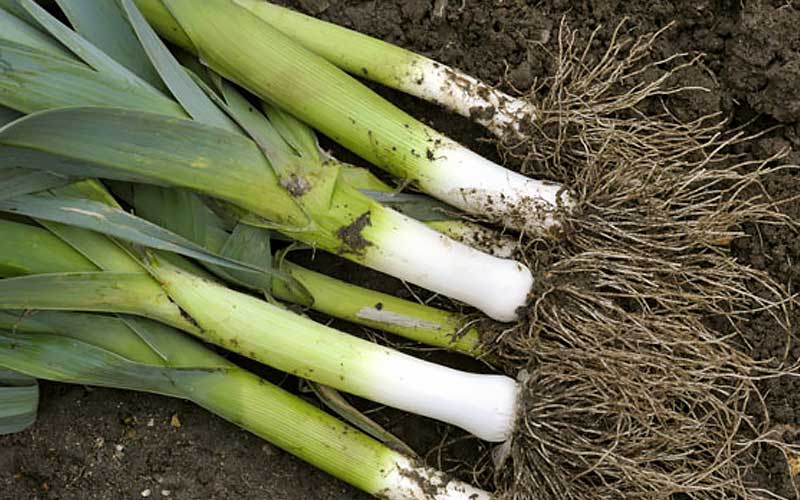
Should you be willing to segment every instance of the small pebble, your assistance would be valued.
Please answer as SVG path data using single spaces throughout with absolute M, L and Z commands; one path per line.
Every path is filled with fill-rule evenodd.
M 124 446 L 119 444 L 115 445 L 116 452 L 122 452 L 124 450 Z
M 141 492 L 141 496 L 147 498 L 145 497 L 149 497 L 151 494 L 152 493 L 150 489 L 146 489 Z
M 172 491 L 164 489 L 166 490 L 162 490 L 161 493 L 162 496 L 167 497 L 171 495 L 171 492 Z
M 147 427 L 154 427 L 155 425 L 155 423 L 154 418 L 150 418 L 147 423 Z

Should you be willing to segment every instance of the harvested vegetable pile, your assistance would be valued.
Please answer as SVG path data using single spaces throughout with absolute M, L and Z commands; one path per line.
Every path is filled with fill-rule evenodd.
M 619 25 L 601 58 L 588 55 L 565 23 L 560 28 L 553 73 L 529 94 L 515 98 L 441 63 L 261 1 L 99 0 L 94 4 L 61 0 L 51 13 L 30 0 L 2 1 L 0 104 L 5 106 L 0 136 L 2 225 L 0 303 L 7 320 L 0 336 L 0 363 L 7 381 L 8 432 L 31 424 L 37 397 L 32 378 L 138 390 L 189 399 L 375 497 L 395 499 L 540 498 L 770 498 L 755 478 L 763 452 L 794 456 L 793 444 L 771 426 L 758 382 L 788 377 L 795 367 L 787 357 L 755 361 L 742 342 L 743 327 L 754 313 L 766 314 L 789 336 L 792 292 L 765 272 L 733 258 L 730 245 L 754 225 L 794 230 L 793 222 L 764 187 L 765 180 L 787 171 L 783 149 L 755 161 L 737 154 L 755 140 L 713 115 L 681 120 L 669 108 L 670 99 L 704 91 L 674 82 L 701 63 L 685 54 L 654 57 L 658 32 L 630 40 Z M 460 481 L 425 464 L 414 450 L 349 404 L 338 391 L 450 424 L 490 444 Z M 491 162 L 392 105 L 345 71 L 442 105 L 486 127 L 511 168 Z M 295 254 L 328 252 L 442 297 L 440 308 L 380 293 L 299 266 Z M 312 311 L 482 360 L 492 373 L 478 374 L 446 367 L 376 341 L 346 334 L 306 317 L 301 312 Z M 303 379 L 341 420 L 221 358 L 206 343 Z M 372 171 L 346 164 L 319 147 L 315 129 L 383 171 Z

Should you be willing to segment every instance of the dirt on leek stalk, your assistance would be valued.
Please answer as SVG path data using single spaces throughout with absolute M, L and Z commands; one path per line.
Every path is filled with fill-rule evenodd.
M 701 64 L 684 72 L 678 85 L 707 87 L 711 91 L 680 94 L 669 98 L 669 108 L 685 121 L 721 111 L 730 121 L 729 127 L 743 126 L 747 134 L 766 132 L 756 140 L 735 147 L 741 161 L 766 157 L 789 148 L 788 163 L 800 163 L 800 58 L 800 8 L 784 1 L 723 2 L 706 0 L 638 3 L 619 0 L 522 2 L 448 1 L 441 17 L 433 14 L 434 6 L 443 3 L 426 0 L 367 1 L 299 0 L 285 4 L 429 55 L 493 83 L 503 81 L 504 89 L 527 92 L 552 71 L 562 16 L 584 41 L 601 25 L 588 56 L 600 59 L 622 17 L 631 18 L 620 36 L 636 36 L 675 23 L 654 45 L 654 57 L 665 58 L 675 53 L 706 54 Z M 0 438 L 0 498 L 138 498 L 148 489 L 152 498 L 166 496 L 178 499 L 221 498 L 307 500 L 367 498 L 350 488 L 207 413 L 188 404 L 154 396 L 44 384 L 42 414 L 37 426 L 18 435 Z M 445 469 L 456 467 L 467 474 L 466 464 L 486 449 L 479 442 L 460 440 L 461 433 L 436 423 L 387 411 L 370 414 L 423 455 L 441 444 L 447 445 L 427 457 Z M 733 241 L 735 257 L 784 284 L 800 280 L 800 244 L 794 233 L 765 225 L 745 225 L 749 237 Z M 481 128 L 414 99 L 376 86 L 377 90 L 397 104 L 485 156 L 498 159 L 493 144 L 477 140 L 487 135 Z M 800 381 L 787 377 L 760 382 L 774 427 L 785 442 L 800 442 Z M 786 345 L 786 336 L 768 313 L 760 313 L 743 325 L 741 342 L 755 359 L 800 358 L 800 344 Z M 780 452 L 767 450 L 750 479 L 780 495 L 792 498 L 795 492 L 790 466 Z M 313 264 L 327 270 L 332 263 L 339 277 L 411 298 L 410 292 L 400 283 L 318 254 Z M 763 186 L 778 200 L 800 192 L 798 175 L 788 171 L 769 176 Z M 295 379 L 270 372 L 269 377 L 289 388 L 298 387 Z M 782 205 L 784 213 L 800 219 L 800 202 Z M 326 141 L 341 159 L 358 161 Z M 445 354 L 444 361 L 463 367 L 466 362 Z M 180 415 L 181 428 L 169 426 L 172 414 Z M 790 310 L 792 323 L 800 321 L 799 312 Z M 709 327 L 724 330 L 725 326 L 712 321 Z

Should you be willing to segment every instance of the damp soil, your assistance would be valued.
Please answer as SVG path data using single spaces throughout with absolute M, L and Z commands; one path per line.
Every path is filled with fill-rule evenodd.
M 617 0 L 371 0 L 295 0 L 282 3 L 434 57 L 511 91 L 527 91 L 550 72 L 561 18 L 584 38 L 600 26 L 590 53 L 601 54 L 617 22 L 629 17 L 625 32 L 633 36 L 675 24 L 656 44 L 656 57 L 682 52 L 706 54 L 701 64 L 683 75 L 684 83 L 709 89 L 670 101 L 674 113 L 685 119 L 720 111 L 736 126 L 765 134 L 740 152 L 754 158 L 790 149 L 789 163 L 800 163 L 800 30 L 800 7 L 787 0 L 687 0 L 640 2 Z M 0 438 L 0 499 L 124 499 L 143 498 L 312 500 L 367 499 L 365 495 L 189 403 L 157 396 L 43 383 L 40 419 L 34 427 L 17 435 Z M 466 439 L 457 430 L 424 419 L 381 409 L 370 414 L 437 466 L 458 472 L 461 456 L 475 456 L 483 445 Z M 800 241 L 794 233 L 773 227 L 746 226 L 746 237 L 733 243 L 735 256 L 792 286 L 800 280 Z M 398 105 L 483 154 L 498 159 L 494 149 L 480 128 L 415 99 L 383 89 L 376 89 Z M 773 425 L 785 430 L 785 439 L 794 439 L 800 428 L 800 379 L 783 378 L 762 383 Z M 786 345 L 786 338 L 768 314 L 754 315 L 745 329 L 746 340 L 755 358 L 800 358 L 800 344 Z M 408 297 L 411 293 L 399 283 L 329 258 L 318 257 L 314 264 L 332 268 L 342 278 Z M 766 453 L 757 480 L 775 493 L 792 498 L 795 490 L 783 457 Z M 764 187 L 778 199 L 800 195 L 800 176 L 787 170 L 770 178 Z M 266 371 L 268 379 L 302 395 L 297 379 Z M 800 202 L 787 202 L 783 209 L 794 218 L 800 217 Z M 439 453 L 429 451 L 450 440 L 459 443 Z M 323 143 L 345 159 L 359 161 L 327 142 Z M 464 366 L 465 360 L 445 355 L 444 362 Z M 800 325 L 800 312 L 794 311 L 792 320 Z

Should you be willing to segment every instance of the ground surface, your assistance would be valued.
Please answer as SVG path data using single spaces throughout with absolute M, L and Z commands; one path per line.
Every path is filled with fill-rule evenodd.
M 689 76 L 690 82 L 711 88 L 710 92 L 675 104 L 677 112 L 689 116 L 722 110 L 737 125 L 752 121 L 747 128 L 753 132 L 776 127 L 744 152 L 759 156 L 784 148 L 794 148 L 789 161 L 800 164 L 800 68 L 800 7 L 787 0 L 761 1 L 719 1 L 709 0 L 633 2 L 618 0 L 547 1 L 495 0 L 449 0 L 442 17 L 435 17 L 433 0 L 362 1 L 300 0 L 287 3 L 311 13 L 422 52 L 494 83 L 506 79 L 523 92 L 549 71 L 551 59 L 543 48 L 553 51 L 561 16 L 585 36 L 599 24 L 605 27 L 592 50 L 602 51 L 611 28 L 627 15 L 631 34 L 654 30 L 675 22 L 656 47 L 663 56 L 679 51 L 706 53 L 704 63 Z M 117 391 L 43 384 L 41 414 L 37 426 L 16 436 L 0 438 L 0 500 L 39 498 L 80 499 L 142 498 L 149 492 L 150 498 L 205 499 L 337 500 L 367 498 L 256 438 L 187 403 L 159 397 Z M 748 227 L 749 238 L 735 242 L 736 256 L 792 285 L 800 276 L 800 244 L 794 234 L 765 227 Z M 382 91 L 397 103 L 486 155 L 495 155 L 492 146 L 476 142 L 481 130 L 410 98 Z M 781 379 L 764 384 L 775 425 L 800 425 L 800 381 Z M 418 419 L 403 419 L 391 414 L 378 417 L 422 454 L 439 442 L 443 427 Z M 756 357 L 783 356 L 785 339 L 775 335 L 776 327 L 766 315 L 754 317 L 747 335 Z M 766 456 L 761 482 L 778 494 L 794 495 L 782 457 Z M 797 174 L 774 176 L 767 188 L 778 197 L 800 193 Z M 388 290 L 402 290 L 398 284 L 371 276 L 372 283 Z M 297 388 L 297 381 L 268 374 L 287 388 Z M 786 212 L 800 218 L 800 203 L 786 204 Z M 342 268 L 340 272 L 355 278 L 357 270 Z M 788 352 L 796 360 L 800 355 L 799 347 Z

